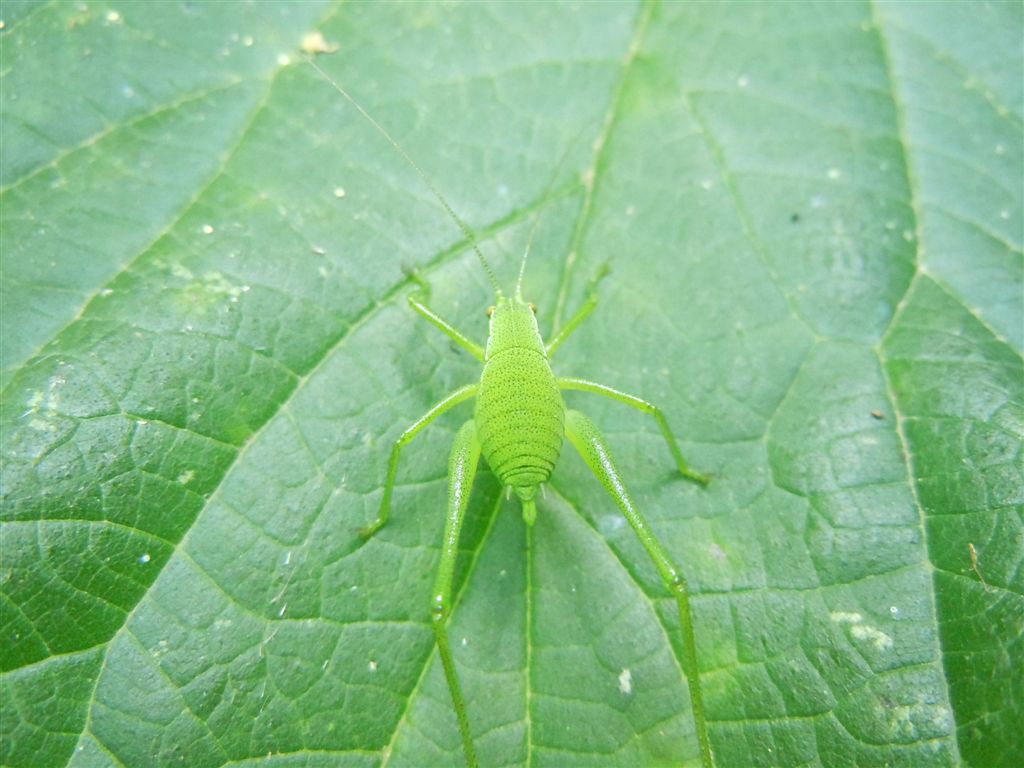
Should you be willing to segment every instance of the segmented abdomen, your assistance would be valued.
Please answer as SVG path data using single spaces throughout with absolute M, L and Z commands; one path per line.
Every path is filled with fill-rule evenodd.
M 516 487 L 536 486 L 547 481 L 560 453 L 564 432 L 564 406 L 559 388 L 545 356 L 535 350 L 520 348 L 508 348 L 492 356 L 485 364 L 476 400 L 475 420 L 482 452 L 488 464 L 504 485 Z

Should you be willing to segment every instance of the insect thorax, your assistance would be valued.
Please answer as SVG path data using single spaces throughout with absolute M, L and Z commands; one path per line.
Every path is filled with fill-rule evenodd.
M 550 367 L 532 309 L 519 299 L 500 298 L 493 312 L 482 377 L 476 399 L 475 421 L 482 452 L 488 464 L 504 485 L 513 487 L 522 498 L 531 498 L 536 487 L 548 480 L 560 453 L 564 432 L 564 404 L 554 375 Z

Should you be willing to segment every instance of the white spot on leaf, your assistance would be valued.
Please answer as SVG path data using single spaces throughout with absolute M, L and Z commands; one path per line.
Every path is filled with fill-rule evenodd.
M 893 639 L 888 635 L 880 630 L 869 625 L 858 624 L 851 627 L 851 634 L 856 639 L 869 642 L 879 651 L 889 650 L 893 647 L 894 643 Z
M 632 692 L 632 681 L 631 670 L 628 668 L 624 668 L 619 675 L 618 679 L 619 689 L 622 694 L 627 695 Z
M 878 651 L 890 650 L 894 645 L 892 637 L 877 628 L 865 623 L 863 615 L 858 612 L 846 612 L 836 611 L 830 613 L 830 619 L 836 623 L 850 625 L 850 634 L 856 640 L 869 643 Z
M 336 52 L 341 47 L 336 43 L 331 43 L 326 40 L 322 32 L 318 31 L 314 31 L 305 35 L 301 42 L 301 49 L 307 54 L 330 53 Z

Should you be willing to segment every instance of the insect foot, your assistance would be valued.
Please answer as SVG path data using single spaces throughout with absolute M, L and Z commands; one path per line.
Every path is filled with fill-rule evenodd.
M 358 533 L 361 538 L 368 539 L 375 535 L 384 524 L 384 520 L 378 518 L 368 525 L 359 529 Z
M 604 261 L 598 268 L 588 283 L 587 289 L 589 294 L 595 294 L 600 283 L 611 271 L 611 266 L 610 261 Z
M 430 300 L 431 292 L 431 286 L 429 282 L 416 267 L 403 266 L 403 270 L 409 279 L 416 283 L 417 287 L 410 295 L 410 301 L 415 298 L 424 303 Z
M 705 474 L 699 473 L 691 469 L 687 466 L 684 465 L 679 467 L 679 470 L 682 475 L 688 479 L 693 481 L 704 487 L 710 484 L 712 478 L 710 474 Z

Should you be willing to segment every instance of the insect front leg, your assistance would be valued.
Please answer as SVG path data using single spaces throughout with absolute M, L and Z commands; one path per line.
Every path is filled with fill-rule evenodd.
M 617 503 L 651 558 L 662 580 L 677 602 L 683 639 L 683 654 L 682 665 L 689 687 L 696 732 L 700 748 L 703 768 L 715 768 L 706 723 L 696 651 L 695 638 L 687 582 L 670 557 L 665 547 L 654 534 L 632 500 L 613 461 L 606 440 L 590 419 L 578 411 L 567 410 L 565 427 L 567 436 L 601 483 Z
M 449 460 L 449 486 L 448 507 L 441 558 L 431 604 L 433 628 L 444 671 L 455 709 L 466 759 L 471 768 L 478 766 L 465 704 L 450 648 L 447 631 L 447 622 L 450 615 L 453 576 L 458 554 L 459 537 L 475 476 L 481 450 L 476 434 L 476 423 L 471 419 L 463 425 L 456 438 Z
M 587 298 L 582 306 L 563 328 L 556 332 L 546 348 L 546 353 L 549 359 L 554 352 L 582 323 L 594 310 L 598 303 L 597 287 L 610 270 L 609 265 L 606 263 L 601 265 L 588 284 Z
M 410 276 L 419 286 L 419 291 L 410 294 L 408 300 L 411 307 L 419 314 L 480 361 L 484 362 L 484 351 L 482 347 L 471 340 L 464 334 L 430 308 L 425 302 L 429 298 L 430 288 L 429 283 L 417 272 L 409 272 Z
M 690 468 L 685 460 L 663 413 L 658 407 L 640 398 L 601 384 L 579 378 L 567 377 L 558 379 L 559 387 L 564 390 L 573 390 L 586 391 L 600 394 L 638 409 L 653 416 L 657 422 L 681 474 L 686 477 L 702 485 L 707 485 L 710 480 L 709 476 L 697 472 Z
M 387 476 L 378 517 L 369 525 L 360 530 L 362 537 L 369 537 L 376 533 L 386 522 L 389 515 L 391 498 L 396 476 L 401 450 L 409 442 L 423 429 L 443 413 L 462 402 L 476 396 L 478 384 L 470 384 L 456 390 L 437 403 L 425 414 L 402 433 L 393 445 L 390 457 Z

